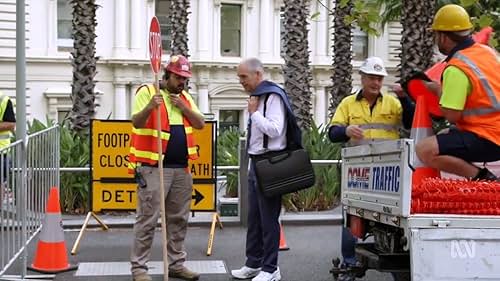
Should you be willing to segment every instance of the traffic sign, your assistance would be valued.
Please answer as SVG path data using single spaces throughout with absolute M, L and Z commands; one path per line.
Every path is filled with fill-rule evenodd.
M 95 213 L 104 210 L 131 210 L 136 208 L 137 202 L 137 184 L 133 183 L 104 183 L 97 181 L 93 182 L 92 195 L 92 200 L 93 204 L 92 209 Z M 215 187 L 215 183 L 211 183 L 209 184 L 193 184 L 193 188 L 191 206 L 191 211 L 212 211 L 216 209 Z
M 97 212 L 104 210 L 131 210 L 136 208 L 137 202 L 137 183 L 103 183 L 98 181 L 94 181 L 92 188 L 92 211 Z
M 207 121 L 203 130 L 194 130 L 194 134 L 197 145 L 198 159 L 194 160 L 190 160 L 189 164 L 190 170 L 193 176 L 193 179 L 214 179 L 214 173 L 213 169 L 215 161 L 214 156 L 215 151 L 214 148 L 215 123 Z
M 162 45 L 160 25 L 158 20 L 156 16 L 154 16 L 151 21 L 150 25 L 149 34 L 149 52 L 151 67 L 154 73 L 156 74 L 160 71 L 162 51 Z
M 207 184 L 193 184 L 193 189 L 191 205 L 191 211 L 214 211 L 216 208 L 215 187 L 215 183 L 211 183 Z
M 115 182 L 123 181 L 124 178 L 133 179 L 133 175 L 129 174 L 127 169 L 130 144 L 130 133 L 132 130 L 132 124 L 130 121 L 108 120 L 97 120 L 93 119 L 91 127 L 91 154 L 92 176 L 93 181 Z
M 137 186 L 132 175 L 128 173 L 128 157 L 130 145 L 132 126 L 131 122 L 127 120 L 102 120 L 92 119 L 91 124 L 91 166 L 92 170 L 91 203 L 92 211 L 97 212 L 103 210 L 131 210 L 136 208 L 137 200 L 136 190 Z M 196 141 L 199 158 L 193 161 L 189 160 L 189 166 L 193 179 L 192 211 L 216 211 L 216 178 L 215 165 L 216 121 L 206 121 L 203 130 L 193 130 L 194 137 Z

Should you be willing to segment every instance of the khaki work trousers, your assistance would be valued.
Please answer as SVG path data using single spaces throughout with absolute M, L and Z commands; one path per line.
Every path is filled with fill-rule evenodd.
M 169 268 L 175 271 L 181 269 L 186 259 L 187 254 L 184 245 L 188 222 L 192 193 L 192 175 L 183 168 L 164 168 L 163 174 L 164 182 L 167 231 L 167 243 Z M 146 264 L 150 258 L 151 250 L 155 229 L 157 225 L 160 214 L 160 191 L 159 168 L 143 166 L 138 168 L 146 182 L 147 186 L 143 188 L 138 187 L 138 197 L 136 221 L 134 225 L 134 239 L 131 257 L 131 271 L 134 276 L 147 272 L 148 268 Z

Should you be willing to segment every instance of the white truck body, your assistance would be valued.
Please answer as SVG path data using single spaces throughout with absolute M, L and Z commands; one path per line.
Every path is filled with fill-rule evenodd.
M 435 214 L 410 214 L 411 200 L 412 172 L 411 163 L 413 163 L 414 154 L 413 139 L 401 139 L 345 148 L 342 152 L 342 184 L 341 199 L 346 213 L 376 222 L 402 229 L 408 242 L 406 248 L 410 255 L 411 281 L 439 281 L 500 280 L 500 216 L 453 215 Z

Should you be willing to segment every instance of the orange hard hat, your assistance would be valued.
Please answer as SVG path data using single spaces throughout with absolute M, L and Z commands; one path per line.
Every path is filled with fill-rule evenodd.
M 165 70 L 169 72 L 174 73 L 178 75 L 186 78 L 190 78 L 192 76 L 191 67 L 191 66 L 187 58 L 181 55 L 175 55 L 170 58 L 169 63 L 165 66 Z

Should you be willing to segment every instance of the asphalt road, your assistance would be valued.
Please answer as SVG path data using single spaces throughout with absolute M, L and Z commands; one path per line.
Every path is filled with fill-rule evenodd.
M 332 258 L 340 255 L 340 226 L 310 225 L 285 225 L 284 229 L 287 243 L 291 250 L 280 252 L 279 261 L 283 281 L 333 281 L 333 278 L 329 272 Z M 188 253 L 188 260 L 221 260 L 225 263 L 227 271 L 240 267 L 244 262 L 245 235 L 246 231 L 243 227 L 229 226 L 216 230 L 213 252 L 211 256 L 206 256 L 209 227 L 202 227 L 194 226 L 189 228 L 186 245 Z M 96 229 L 88 229 L 85 233 L 76 256 L 69 256 L 71 263 L 84 262 L 128 262 L 132 237 L 131 228 L 118 228 L 104 231 Z M 59 273 L 54 280 L 61 281 L 81 281 L 85 280 L 108 281 L 116 281 L 133 280 L 129 275 L 94 277 L 76 277 L 74 272 Z M 388 281 L 392 280 L 389 274 L 369 271 L 362 281 Z M 152 261 L 160 261 L 162 256 L 161 249 L 160 233 L 159 228 L 155 236 L 154 247 L 152 255 Z M 200 280 L 212 281 L 233 280 L 228 272 L 227 274 L 203 274 Z M 69 252 L 78 234 L 77 231 L 65 231 L 66 246 Z M 17 262 L 6 274 L 18 274 L 21 266 Z M 35 242 L 30 244 L 29 251 L 30 255 L 28 261 L 32 262 L 34 247 L 38 238 Z M 153 275 L 153 281 L 159 281 L 163 280 L 161 275 Z M 177 280 L 170 277 L 172 281 Z

